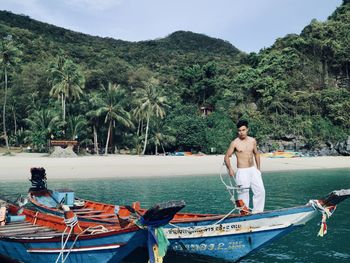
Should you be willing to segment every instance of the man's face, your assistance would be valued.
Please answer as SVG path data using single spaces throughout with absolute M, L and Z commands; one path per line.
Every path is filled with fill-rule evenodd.
M 248 134 L 248 130 L 250 130 L 245 126 L 240 126 L 242 127 L 238 128 L 238 135 L 240 139 L 244 139 L 246 138 Z

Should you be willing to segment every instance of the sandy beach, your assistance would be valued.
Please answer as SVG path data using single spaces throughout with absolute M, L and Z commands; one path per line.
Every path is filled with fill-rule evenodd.
M 27 180 L 30 176 L 29 168 L 34 167 L 44 167 L 47 172 L 47 176 L 51 179 L 79 179 L 90 178 L 135 177 L 160 176 L 165 177 L 191 175 L 217 175 L 222 168 L 223 160 L 223 155 L 205 156 L 141 156 L 119 155 L 95 156 L 87 156 L 72 158 L 51 158 L 42 154 L 24 153 L 20 153 L 13 156 L 0 156 L 0 180 Z M 350 157 L 341 157 L 314 157 L 292 158 L 285 158 L 275 159 L 262 157 L 262 172 L 303 170 L 312 169 L 323 169 L 350 168 Z M 233 157 L 232 162 L 236 162 Z

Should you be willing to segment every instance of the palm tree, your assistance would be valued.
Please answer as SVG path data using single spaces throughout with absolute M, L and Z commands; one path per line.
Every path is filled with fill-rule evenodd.
M 137 128 L 135 144 L 135 148 L 137 151 L 137 155 L 138 153 L 139 155 L 143 148 L 141 144 L 144 139 L 145 136 L 143 135 L 144 125 L 144 120 L 146 120 L 146 112 L 142 109 L 142 105 L 140 100 L 138 98 L 134 98 L 133 103 L 133 108 L 131 112 L 131 113 L 134 118 L 134 120 L 133 121 L 138 124 Z
M 142 109 L 141 107 L 141 103 L 139 99 L 135 99 L 133 105 L 134 103 L 134 107 L 132 111 L 131 112 L 133 116 L 136 120 L 138 124 L 137 131 L 137 136 L 139 136 L 142 134 L 143 126 L 143 121 L 146 117 L 145 113 Z
M 85 80 L 83 75 L 79 68 L 73 61 L 69 59 L 65 59 L 58 57 L 57 61 L 51 64 L 49 70 L 51 74 L 52 88 L 50 92 L 50 96 L 56 97 L 61 100 L 63 116 L 63 121 L 65 121 L 66 113 L 66 103 L 67 99 L 79 99 L 83 89 Z
M 9 35 L 1 40 L 1 51 L 0 64 L 2 64 L 4 72 L 4 94 L 3 115 L 3 136 L 5 140 L 6 144 L 7 151 L 11 150 L 10 149 L 9 146 L 9 142 L 7 134 L 6 125 L 6 106 L 7 102 L 8 80 L 8 69 L 19 61 L 19 57 L 21 52 L 14 46 L 12 41 L 12 37 L 13 36 Z
M 105 149 L 105 155 L 108 151 L 108 146 L 110 142 L 111 134 L 113 128 L 116 122 L 121 124 L 127 127 L 133 127 L 133 123 L 131 122 L 130 115 L 123 107 L 124 92 L 119 85 L 109 83 L 107 89 L 103 86 L 102 86 L 104 90 L 105 94 L 101 98 L 101 105 L 97 112 L 98 116 L 104 116 L 104 122 L 108 124 L 108 128 L 106 144 Z
M 168 106 L 166 103 L 167 100 L 165 96 L 161 96 L 161 95 L 158 89 L 159 82 L 156 78 L 152 78 L 144 83 L 144 87 L 137 89 L 134 93 L 140 104 L 139 107 L 142 112 L 144 112 L 146 120 L 146 128 L 144 144 L 142 155 L 144 155 L 146 150 L 148 137 L 149 127 L 151 117 L 164 118 L 165 114 L 164 108 Z
M 90 105 L 91 110 L 86 113 L 87 117 L 89 117 L 89 123 L 92 125 L 93 129 L 94 153 L 99 154 L 98 140 L 98 136 L 97 129 L 100 119 L 99 111 L 97 110 L 103 105 L 102 100 L 99 95 L 98 93 L 90 93 L 89 96 L 88 101 Z
M 67 135 L 69 135 L 72 140 L 76 140 L 78 137 L 81 131 L 84 130 L 87 124 L 87 120 L 81 115 L 77 116 L 68 116 L 68 122 L 67 120 L 68 128 Z
M 167 134 L 159 130 L 151 134 L 150 142 L 154 144 L 155 150 L 155 155 L 158 155 L 158 149 L 159 145 L 161 147 L 164 154 L 165 154 L 165 151 L 164 146 L 169 145 L 175 143 L 176 139 L 174 136 Z
M 31 113 L 29 117 L 24 120 L 30 128 L 26 132 L 26 137 L 25 141 L 32 143 L 35 149 L 42 151 L 50 138 L 50 137 L 55 131 L 59 130 L 62 123 L 58 115 L 54 110 L 44 109 L 35 110 Z

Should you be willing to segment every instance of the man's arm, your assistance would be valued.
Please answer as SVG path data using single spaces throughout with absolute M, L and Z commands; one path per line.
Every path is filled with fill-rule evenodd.
M 234 171 L 231 165 L 230 158 L 232 155 L 234 151 L 234 142 L 231 142 L 231 143 L 225 155 L 224 160 L 224 161 L 229 173 L 229 175 L 233 177 L 234 175 Z
M 253 151 L 256 164 L 258 170 L 260 171 L 260 154 L 257 148 L 257 144 L 255 138 L 254 140 L 254 146 Z

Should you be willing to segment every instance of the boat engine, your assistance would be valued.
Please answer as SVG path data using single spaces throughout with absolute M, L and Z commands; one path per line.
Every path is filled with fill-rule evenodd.
M 47 185 L 46 181 L 47 181 L 46 175 L 46 171 L 45 169 L 41 167 L 39 168 L 34 167 L 30 169 L 31 174 L 31 178 L 30 180 L 32 184 L 32 186 L 30 189 L 30 191 L 34 191 L 45 190 L 47 189 Z

